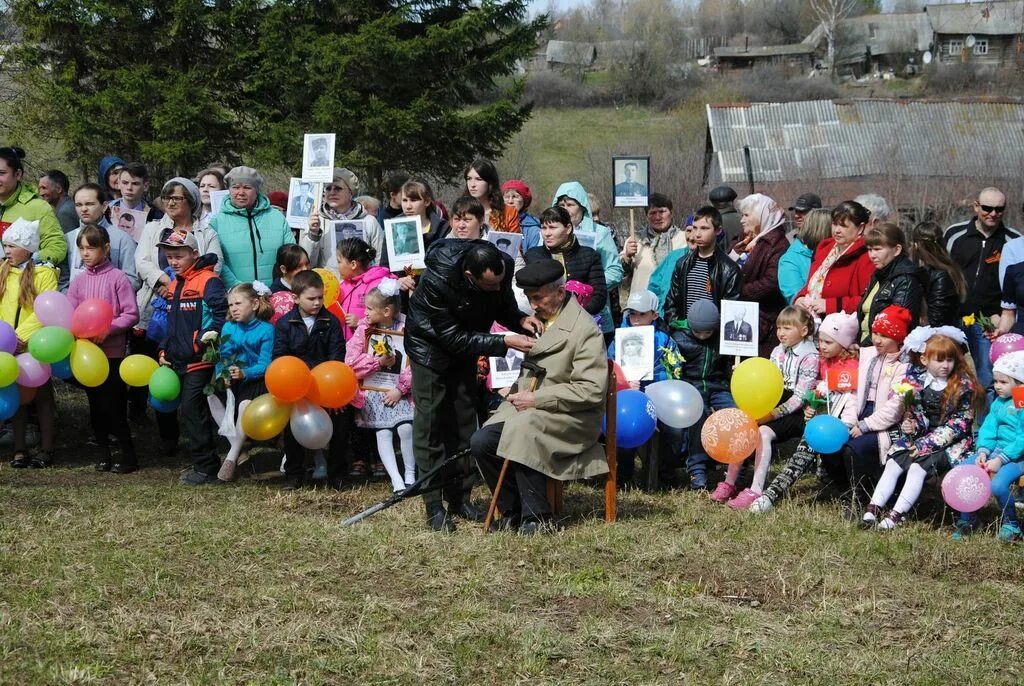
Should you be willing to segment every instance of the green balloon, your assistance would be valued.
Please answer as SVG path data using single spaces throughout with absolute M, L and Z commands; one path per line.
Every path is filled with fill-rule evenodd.
M 16 382 L 17 378 L 19 374 L 19 370 L 16 358 L 12 354 L 5 352 L 0 352 L 0 388 L 6 387 Z
M 181 389 L 179 377 L 171 368 L 162 366 L 155 371 L 152 375 L 149 382 L 149 387 L 150 393 L 155 399 L 166 402 L 170 402 L 178 397 Z
M 29 353 L 37 360 L 44 363 L 51 364 L 61 361 L 69 355 L 75 339 L 72 333 L 64 327 L 48 326 L 37 331 L 29 338 L 28 347 Z

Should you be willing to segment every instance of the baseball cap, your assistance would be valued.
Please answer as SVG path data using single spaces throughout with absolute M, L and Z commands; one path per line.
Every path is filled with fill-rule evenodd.
M 630 294 L 625 309 L 631 311 L 639 313 L 650 312 L 657 312 L 659 308 L 659 301 L 657 296 L 649 290 L 642 290 Z
M 179 247 L 188 247 L 194 250 L 199 251 L 198 242 L 193 232 L 185 233 L 176 231 L 172 228 L 162 230 L 160 240 L 157 244 L 158 247 L 172 248 Z
M 818 209 L 822 208 L 822 201 L 818 195 L 812 193 L 808 193 L 800 196 L 793 205 L 788 209 L 791 211 L 796 211 L 805 212 L 814 209 Z

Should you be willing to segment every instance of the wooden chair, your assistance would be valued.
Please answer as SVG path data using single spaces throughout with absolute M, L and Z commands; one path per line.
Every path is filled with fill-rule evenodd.
M 605 522 L 614 523 L 617 517 L 617 456 L 615 440 L 616 431 L 617 381 L 612 361 L 608 361 L 605 432 L 606 437 L 605 452 L 608 468 L 604 487 L 605 509 Z M 547 478 L 547 496 L 553 514 L 557 515 L 562 509 L 564 482 L 553 478 Z M 507 471 L 508 462 L 507 458 L 503 464 L 487 514 L 484 524 L 484 532 L 487 533 L 497 508 L 497 499 Z

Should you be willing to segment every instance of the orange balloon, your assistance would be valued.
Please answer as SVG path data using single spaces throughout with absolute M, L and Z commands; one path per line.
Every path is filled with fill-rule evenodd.
M 759 431 L 756 423 L 739 408 L 717 410 L 706 421 L 701 432 L 702 444 L 708 455 L 717 461 L 728 464 L 742 462 L 754 452 L 759 438 Z
M 309 390 L 312 383 L 312 376 L 308 367 L 300 358 L 293 356 L 284 356 L 273 360 L 266 370 L 265 380 L 268 391 L 277 401 L 285 403 L 293 403 L 305 397 Z
M 312 382 L 306 397 L 313 403 L 327 409 L 336 409 L 344 407 L 354 399 L 358 390 L 358 383 L 355 374 L 349 366 L 339 361 L 329 361 L 317 365 L 312 371 Z

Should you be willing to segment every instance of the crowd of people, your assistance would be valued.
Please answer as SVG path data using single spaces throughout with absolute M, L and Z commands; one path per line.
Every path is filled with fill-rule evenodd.
M 93 339 L 109 360 L 111 373 L 101 385 L 86 388 L 100 472 L 127 473 L 140 468 L 132 437 L 152 408 L 163 455 L 175 455 L 182 437 L 192 463 L 179 482 L 191 486 L 231 481 L 249 453 L 242 417 L 267 391 L 264 375 L 275 359 L 296 358 L 311 369 L 324 362 L 344 361 L 363 384 L 353 401 L 330 412 L 331 438 L 325 450 L 307 449 L 288 426 L 283 433 L 285 489 L 383 479 L 400 493 L 424 474 L 437 473 L 436 488 L 423 489 L 427 520 L 434 530 L 451 531 L 456 518 L 480 521 L 484 513 L 468 497 L 478 472 L 498 495 L 497 527 L 542 532 L 552 524 L 546 481 L 595 477 L 608 470 L 601 444 L 610 356 L 617 327 L 656 327 L 654 377 L 629 383 L 636 390 L 671 377 L 692 383 L 703 403 L 700 421 L 685 430 L 659 423 L 660 482 L 710 493 L 711 500 L 757 514 L 775 509 L 798 478 L 816 472 L 824 491 L 849 504 L 864 527 L 894 528 L 909 515 L 927 481 L 962 463 L 987 469 L 1000 510 L 1000 539 L 1021 539 L 1010 489 L 1024 473 L 1024 431 L 1014 405 L 1016 387 L 1024 385 L 1024 353 L 991 344 L 1004 334 L 1024 332 L 1015 312 L 1024 298 L 1024 238 L 1003 223 L 1007 198 L 996 188 L 983 188 L 972 203 L 973 217 L 945 229 L 930 221 L 907 224 L 880 195 L 865 195 L 825 208 L 818 194 L 804 193 L 786 210 L 773 198 L 757 193 L 741 198 L 730 187 L 713 188 L 706 204 L 686 215 L 661 192 L 649 195 L 644 225 L 624 236 L 600 221 L 600 202 L 577 181 L 563 183 L 534 215 L 534 191 L 521 179 L 501 183 L 495 164 L 479 158 L 465 168 L 463 193 L 447 208 L 424 179 L 395 173 L 375 199 L 351 170 L 336 168 L 306 226 L 294 231 L 285 219 L 286 192 L 267 192 L 257 169 L 214 164 L 190 177 L 172 177 L 152 197 L 146 165 L 109 157 L 100 161 L 98 179 L 72 188 L 68 176 L 55 169 L 27 179 L 23 150 L 0 150 L 0 226 L 6 259 L 0 269 L 0 317 L 15 330 L 19 354 L 42 325 L 33 309 L 38 294 L 60 289 L 73 304 L 100 297 L 115 310 L 111 329 Z M 776 408 L 757 420 L 759 441 L 748 462 L 717 468 L 701 444 L 702 427 L 713 411 L 736 407 L 729 383 L 737 358 L 721 353 L 722 309 L 727 300 L 758 303 L 755 346 L 784 376 L 784 392 Z M 0 442 L 13 450 L 12 467 L 44 468 L 53 463 L 56 411 L 51 381 L 41 386 L 4 427 Z M 148 356 L 177 373 L 182 392 L 172 404 L 125 385 L 118 371 L 128 354 Z M 420 218 L 426 252 L 424 269 L 389 269 L 382 225 L 399 216 Z M 769 480 L 778 443 L 802 438 L 806 422 L 820 412 L 839 418 L 850 438 L 839 452 L 818 455 L 804 439 Z M 511 388 L 490 387 L 489 357 L 511 369 L 512 350 L 526 355 Z M 362 237 L 330 241 L 329 222 L 364 219 Z M 518 255 L 505 254 L 486 239 L 491 231 L 523 234 Z M 624 487 L 632 484 L 637 452 L 619 450 L 618 475 Z M 327 297 L 320 267 L 341 281 L 336 306 Z M 974 514 L 962 513 L 954 534 L 960 538 L 978 526 Z M 755 337 L 749 322 L 738 322 L 729 340 Z M 145 216 L 142 228 L 114 221 L 121 216 Z M 291 295 L 284 310 L 270 303 L 277 292 Z M 375 386 L 381 374 L 391 377 L 390 388 Z M 228 193 L 214 210 L 216 191 Z

